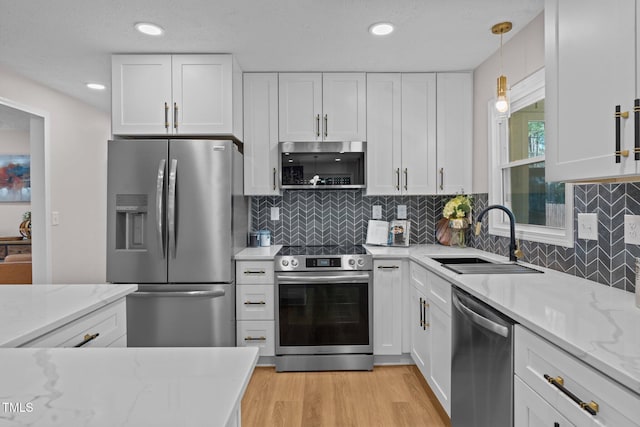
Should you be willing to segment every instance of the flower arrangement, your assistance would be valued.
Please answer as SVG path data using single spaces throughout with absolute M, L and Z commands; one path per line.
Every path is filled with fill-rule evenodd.
M 466 246 L 465 230 L 469 227 L 471 219 L 472 203 L 472 197 L 462 194 L 460 194 L 449 200 L 445 205 L 443 209 L 443 217 L 449 220 L 449 226 L 454 232 L 452 233 L 451 244 L 462 247 Z
M 443 216 L 448 219 L 469 219 L 471 214 L 472 206 L 472 197 L 461 194 L 449 200 L 445 205 L 443 209 Z

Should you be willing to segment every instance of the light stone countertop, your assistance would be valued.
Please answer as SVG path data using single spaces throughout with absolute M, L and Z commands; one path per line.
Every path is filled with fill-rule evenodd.
M 110 284 L 91 285 L 87 284 L 76 284 L 72 285 L 0 285 L 0 347 L 18 347 L 32 340 L 121 298 L 137 290 L 137 285 L 133 284 L 116 285 Z
M 273 245 L 266 247 L 248 247 L 244 249 L 237 253 L 234 257 L 236 261 L 251 260 L 264 260 L 266 261 L 273 260 L 278 251 L 282 248 L 282 245 Z
M 0 426 L 30 426 L 63 427 L 86 426 L 98 427 L 135 426 L 173 427 L 178 426 L 225 426 L 234 419 L 258 358 L 258 348 L 109 348 L 1 349 L 0 380 Z
M 380 247 L 366 246 L 367 250 L 376 258 L 408 257 L 487 303 L 532 331 L 543 337 L 640 395 L 640 308 L 636 307 L 634 294 L 560 272 L 525 263 L 524 264 L 544 272 L 544 274 L 459 274 L 444 268 L 430 256 L 449 256 L 472 255 L 507 263 L 508 258 L 471 248 L 455 248 L 438 245 L 419 245 L 408 248 Z

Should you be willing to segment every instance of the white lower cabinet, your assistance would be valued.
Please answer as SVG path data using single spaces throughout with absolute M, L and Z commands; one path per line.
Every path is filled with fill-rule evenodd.
M 273 261 L 237 261 L 236 266 L 236 346 L 241 347 L 259 347 L 259 356 L 275 356 L 275 328 L 274 299 L 275 293 Z
M 406 271 L 401 260 L 375 260 L 373 267 L 374 272 L 373 299 L 373 351 L 375 355 L 402 355 L 402 291 L 403 271 Z
M 410 267 L 411 301 L 411 356 L 432 390 L 447 413 L 450 414 L 451 364 L 451 284 L 445 280 L 437 276 L 415 262 L 411 262 Z
M 259 348 L 259 356 L 275 356 L 275 323 L 273 320 L 255 321 L 247 321 L 237 320 L 237 341 L 236 345 L 239 347 L 255 347 Z
M 48 348 L 55 347 L 126 347 L 126 302 L 124 297 L 79 318 L 23 345 L 22 347 L 44 347 Z
M 575 426 L 564 417 L 547 402 L 529 387 L 519 378 L 515 375 L 514 380 L 514 426 L 523 427 L 565 427 Z
M 531 394 L 522 388 L 515 390 L 514 401 L 514 412 L 517 416 L 515 425 L 539 425 L 532 422 L 528 424 L 519 424 L 517 420 L 544 419 L 551 414 L 550 409 L 540 405 L 534 407 L 530 398 L 532 393 L 561 415 L 569 425 L 583 426 L 636 427 L 640 426 L 640 397 L 568 353 L 521 326 L 515 325 L 515 354 L 514 361 L 516 378 L 524 382 L 531 390 Z M 571 398 L 561 387 L 572 394 L 580 401 L 593 410 L 593 414 Z M 560 426 L 564 426 L 561 421 L 555 420 Z

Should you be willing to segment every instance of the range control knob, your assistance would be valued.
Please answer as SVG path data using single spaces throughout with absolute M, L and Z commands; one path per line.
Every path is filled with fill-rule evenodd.
M 357 261 L 358 266 L 363 266 L 364 264 L 365 263 L 363 258 L 359 258 Z
M 287 265 L 288 267 L 289 261 L 285 259 L 281 261 L 282 266 L 286 267 Z
M 296 259 L 292 259 L 291 262 L 292 267 L 297 267 L 298 265 L 298 261 Z
M 351 266 L 355 266 L 356 262 L 355 259 L 352 258 L 348 260 L 348 264 Z

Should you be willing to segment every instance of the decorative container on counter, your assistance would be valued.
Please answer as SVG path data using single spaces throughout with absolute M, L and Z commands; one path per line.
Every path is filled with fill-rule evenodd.
M 469 227 L 470 224 L 468 218 L 460 218 L 456 219 L 449 219 L 449 226 L 452 230 L 451 243 L 452 246 L 466 247 L 466 231 Z

